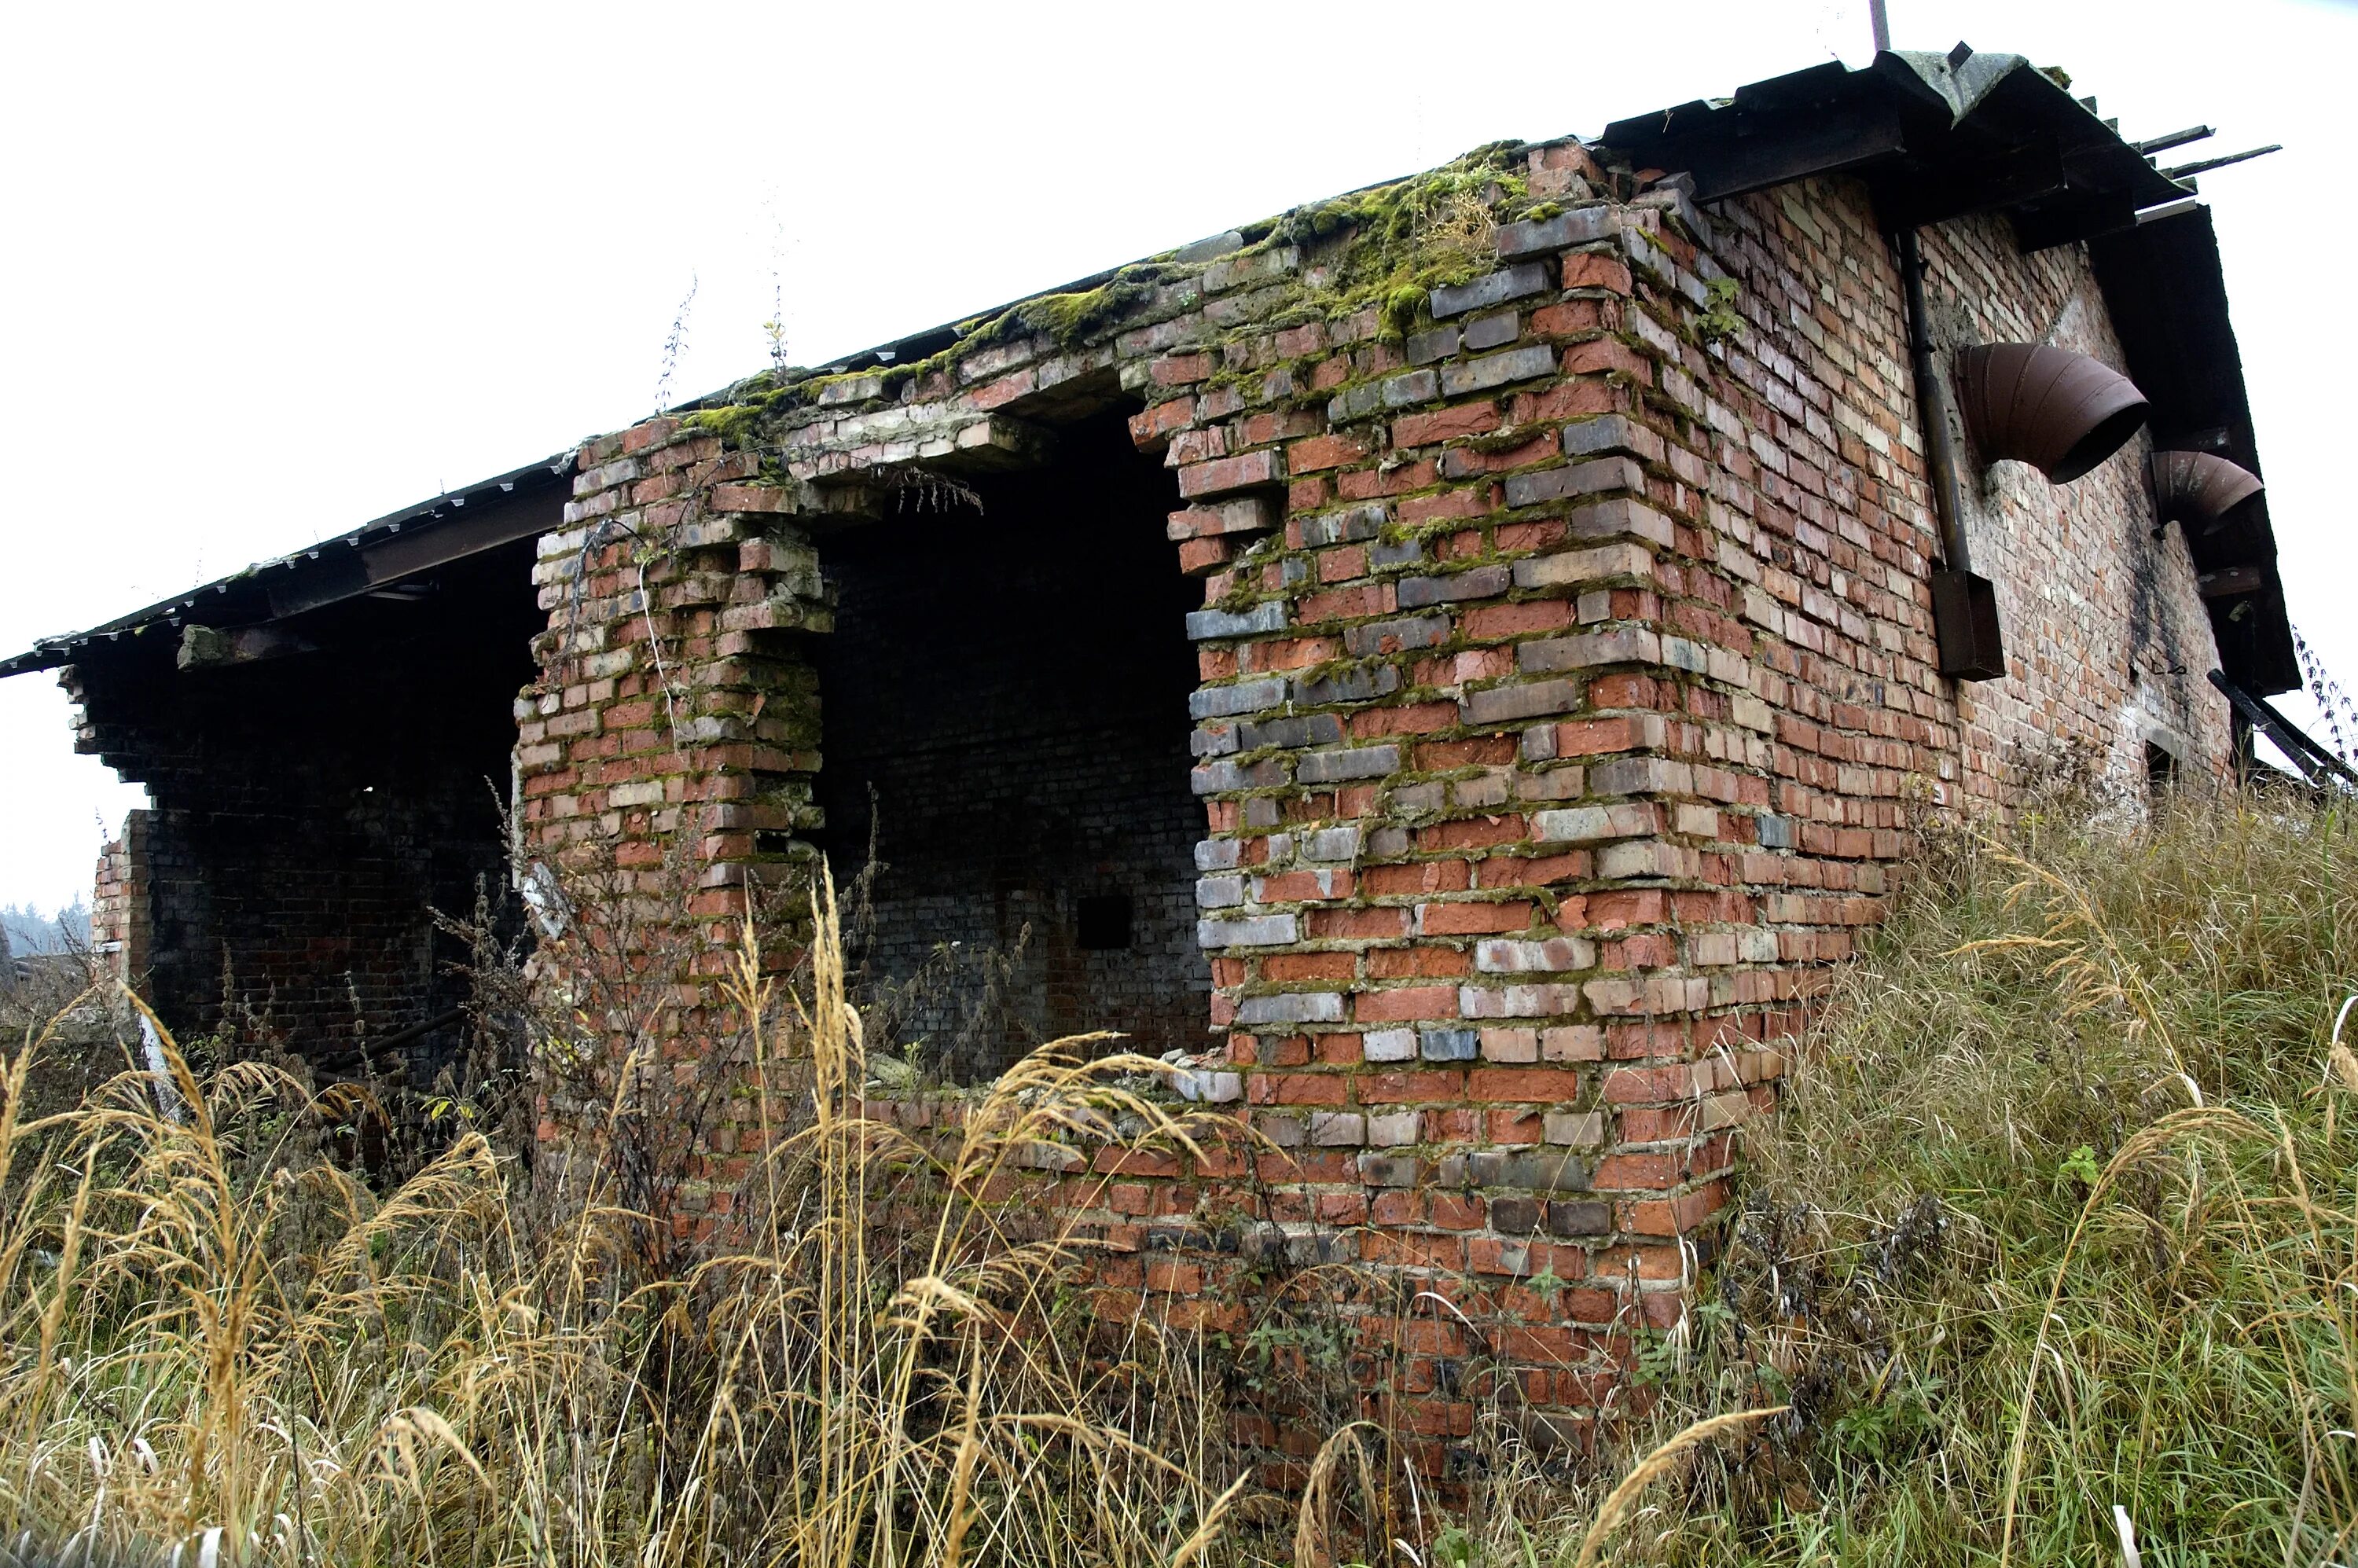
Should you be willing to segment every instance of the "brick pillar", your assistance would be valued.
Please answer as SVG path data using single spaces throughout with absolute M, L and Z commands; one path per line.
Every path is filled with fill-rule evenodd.
M 1464 1319 L 1400 1306 L 1363 1317 L 1361 1341 L 1402 1357 L 1393 1389 L 1416 1403 L 1403 1429 L 1444 1438 L 1470 1431 L 1476 1397 L 1446 1368 L 1482 1356 L 1534 1405 L 1590 1404 L 1639 1329 L 1677 1321 L 1729 1196 L 1734 1125 L 1770 1103 L 1801 979 L 1770 967 L 1817 954 L 1777 929 L 1743 875 L 1745 858 L 1778 842 L 1747 630 L 1709 609 L 1702 459 L 1666 441 L 1660 385 L 1688 377 L 1690 299 L 1656 294 L 1634 271 L 1653 213 L 1595 205 L 1501 230 L 1499 269 L 1431 295 L 1432 328 L 1388 341 L 1376 312 L 1230 339 L 1214 354 L 1174 329 L 1139 382 L 1158 399 L 1131 427 L 1141 446 L 1164 451 L 1193 506 L 1170 519 L 1184 568 L 1202 574 L 1195 783 L 1209 813 L 1199 892 L 1227 1054 L 1256 1129 L 1286 1152 L 1262 1163 L 1263 1217 L 1301 1257 L 1348 1256 L 1452 1301 Z M 1294 264 L 1270 251 L 1229 276 L 1262 285 Z
M 149 840 L 154 812 L 145 809 L 128 811 L 121 836 L 104 846 L 98 862 L 91 907 L 91 949 L 103 973 L 135 988 L 143 987 L 149 969 L 148 953 L 154 916 L 150 903 Z
M 660 1146 L 634 1157 L 662 1167 L 647 1195 L 677 1227 L 701 1227 L 752 1155 L 754 1108 L 731 1095 L 730 1044 L 736 1029 L 718 984 L 751 901 L 773 892 L 789 932 L 802 913 L 800 890 L 813 863 L 818 695 L 803 641 L 830 624 L 814 549 L 776 491 L 747 483 L 757 460 L 673 418 L 659 418 L 591 443 L 582 451 L 566 531 L 543 538 L 535 577 L 550 623 L 535 646 L 543 674 L 519 698 L 517 762 L 526 895 L 544 908 L 535 979 L 547 1015 L 589 1017 L 586 1038 L 556 1044 L 539 1064 L 538 1127 L 546 1173 L 561 1184 L 581 1157 L 600 1152 L 620 1067 L 637 1050 L 644 1069 L 633 1091 L 641 1135 Z M 568 908 L 552 914 L 551 884 L 534 863 L 555 870 Z M 773 935 L 768 958 L 782 968 L 796 954 Z

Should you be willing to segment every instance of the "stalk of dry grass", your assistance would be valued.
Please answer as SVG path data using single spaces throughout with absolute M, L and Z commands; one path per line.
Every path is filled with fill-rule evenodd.
M 2348 1561 L 2358 1525 L 2358 1153 L 2351 1141 L 2358 1059 L 2340 1039 L 2340 1011 L 2358 985 L 2358 847 L 2341 806 L 2235 796 L 2175 799 L 2147 822 L 2089 812 L 2034 812 L 2003 837 L 1944 837 L 1796 1056 L 1779 1121 L 1748 1135 L 1748 1187 L 1712 1292 L 1692 1314 L 1686 1354 L 1649 1362 L 1655 1414 L 1630 1426 L 1595 1474 L 1610 1475 L 1671 1429 L 1772 1402 L 1787 1409 L 1671 1463 L 1617 1536 L 1612 1561 L 1763 1563 L 2116 1563 L 2130 1539 L 2146 1563 L 2280 1564 Z M 1570 1561 L 1615 1511 L 1580 1475 L 1541 1491 L 1536 1460 L 1509 1454 L 1487 1493 L 1478 1561 Z
M 623 1178 L 594 1170 L 560 1221 L 529 1204 L 492 1144 L 469 1132 L 389 1193 L 320 1155 L 362 1106 L 254 1062 L 199 1074 L 168 1050 L 187 1118 L 160 1112 L 150 1073 L 124 1071 L 70 1110 L 31 1114 L 24 1086 L 58 1032 L 28 1027 L 0 1102 L 0 1515 L 9 1535 L 141 1561 L 500 1564 L 1187 1564 L 1212 1562 L 1486 1563 L 2116 1562 L 2128 1540 L 2154 1564 L 2344 1562 L 2358 1530 L 2358 1059 L 2340 1033 L 2358 976 L 2358 851 L 2339 812 L 2274 802 L 2186 800 L 2147 826 L 2033 815 L 2004 843 L 1952 838 L 1922 871 L 1798 1060 L 1780 1121 L 1752 1135 L 1750 1184 L 1712 1296 L 1643 1359 L 1644 1396 L 1593 1463 L 1525 1446 L 1502 1410 L 1464 1518 L 1414 1495 L 1415 1540 L 1373 1541 L 1381 1433 L 1345 1425 L 1318 1452 L 1286 1540 L 1238 1533 L 1244 1490 L 1201 1346 L 1074 1309 L 1075 1238 L 1004 1195 L 1048 1146 L 1195 1142 L 1212 1129 L 1138 1087 L 1159 1065 L 1069 1041 L 1033 1054 L 931 1140 L 871 1114 L 860 1016 L 846 1000 L 840 935 L 823 890 L 807 973 L 782 989 L 749 927 L 728 984 L 748 1033 L 762 1150 L 728 1247 L 676 1273 L 654 1269 Z
M 1108 1357 L 1060 1299 L 1078 1249 L 1058 1229 L 1010 1231 L 997 1186 L 1044 1142 L 1191 1144 L 1198 1125 L 1131 1086 L 1159 1065 L 1062 1044 L 1034 1054 L 977 1101 L 947 1145 L 924 1143 L 867 1112 L 858 1014 L 843 998 L 840 941 L 823 892 L 810 985 L 782 996 L 750 925 L 730 984 L 764 1083 L 800 1086 L 799 1126 L 775 1127 L 763 1093 L 764 1148 L 741 1233 L 678 1279 L 644 1273 L 611 1178 L 593 1178 L 561 1224 L 535 1212 L 485 1139 L 469 1131 L 389 1194 L 319 1156 L 319 1132 L 357 1114 L 347 1089 L 323 1092 L 254 1062 L 198 1076 L 166 1037 L 187 1119 L 160 1113 L 146 1072 L 124 1071 L 71 1111 L 19 1122 L 22 1081 L 47 1040 L 32 1033 L 11 1060 L 0 1118 L 0 1511 L 11 1536 L 157 1559 L 178 1548 L 239 1562 L 541 1563 L 1168 1563 L 1216 1549 L 1238 1486 L 1163 1454 L 1206 1454 L 1210 1392 L 1196 1366 L 1141 1324 Z M 879 1213 L 924 1195 L 934 1217 L 909 1257 L 875 1249 Z

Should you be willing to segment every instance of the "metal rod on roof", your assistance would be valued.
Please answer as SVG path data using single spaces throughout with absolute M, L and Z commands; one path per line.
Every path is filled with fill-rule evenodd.
M 2217 133 L 2206 124 L 2173 132 L 2166 135 L 2139 141 L 2133 145 L 2138 153 L 2149 155 L 2212 137 Z
M 2282 144 L 2273 144 L 2242 152 L 2174 167 L 2160 171 L 2167 178 L 2180 179 L 2267 155 L 2282 149 Z
M 1886 0 L 1869 0 L 1870 21 L 1874 46 L 1878 52 L 1888 51 L 1891 47 L 1889 25 Z

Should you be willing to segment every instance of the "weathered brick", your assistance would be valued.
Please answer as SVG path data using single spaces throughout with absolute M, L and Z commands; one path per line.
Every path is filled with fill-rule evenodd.
M 1181 496 L 1192 499 L 1281 483 L 1285 476 L 1281 456 L 1275 449 L 1263 449 L 1184 466 L 1178 471 Z
M 1504 483 L 1505 503 L 1511 507 L 1530 506 L 1550 501 L 1617 490 L 1643 491 L 1643 474 L 1635 462 L 1625 457 L 1612 457 L 1552 469 L 1509 474 Z
M 1437 320 L 1546 291 L 1550 286 L 1549 273 L 1542 263 L 1524 263 L 1485 275 L 1464 285 L 1445 287 L 1431 291 L 1431 310 Z
M 1441 390 L 1449 396 L 1460 397 L 1555 373 L 1557 367 L 1554 351 L 1543 345 L 1530 345 L 1443 367 L 1440 377 Z
M 1510 259 L 1595 242 L 1618 232 L 1618 212 L 1609 206 L 1598 205 L 1570 210 L 1547 218 L 1501 225 L 1496 233 L 1496 249 L 1501 259 Z
M 1232 919 L 1205 919 L 1197 922 L 1197 946 L 1206 948 L 1236 946 L 1260 946 L 1292 944 L 1299 939 L 1299 925 L 1296 915 L 1286 914 L 1249 916 Z

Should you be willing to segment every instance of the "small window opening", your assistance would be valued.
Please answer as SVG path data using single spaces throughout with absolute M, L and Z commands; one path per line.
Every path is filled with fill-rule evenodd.
M 2158 795 L 2175 786 L 2178 775 L 2178 758 L 2166 749 L 2149 741 L 2145 745 L 2146 773 L 2148 792 Z
M 1077 946 L 1084 951 L 1125 951 L 1132 946 L 1132 901 L 1127 893 L 1085 896 L 1077 901 Z

